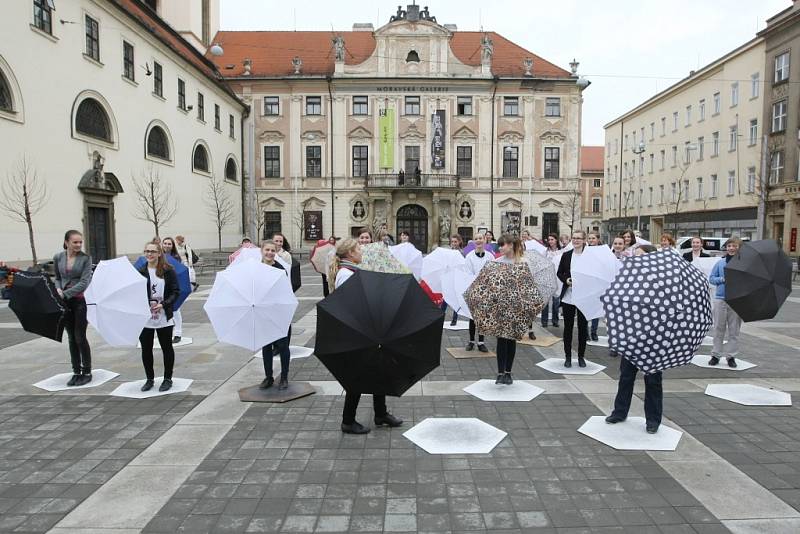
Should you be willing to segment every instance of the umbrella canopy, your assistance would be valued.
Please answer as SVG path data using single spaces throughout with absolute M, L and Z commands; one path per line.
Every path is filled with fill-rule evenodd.
M 602 296 L 608 330 L 609 346 L 644 372 L 650 373 L 690 363 L 712 324 L 711 306 L 707 281 L 702 272 L 673 251 L 665 250 L 631 258 L 625 261 L 613 282 Z
M 317 321 L 315 354 L 348 392 L 399 396 L 439 365 L 442 330 L 444 318 L 440 309 L 435 306 L 411 275 L 380 273 L 358 270 L 350 280 L 317 304 Z
M 390 253 L 398 260 L 407 267 L 418 281 L 421 279 L 423 260 L 423 255 L 412 243 L 402 243 L 397 245 L 391 246 L 389 248 Z
M 528 250 L 523 254 L 529 266 L 533 279 L 533 281 L 542 297 L 545 300 L 549 299 L 560 290 L 560 285 L 556 273 L 556 269 L 552 261 L 539 253 Z
M 249 243 L 244 243 L 241 247 L 231 254 L 229 256 L 229 264 L 232 264 L 243 251 L 249 249 L 258 249 L 255 244 Z
M 460 268 L 466 265 L 465 257 L 457 250 L 442 247 L 438 247 L 429 254 L 424 257 L 422 267 L 421 276 L 427 283 L 434 292 L 442 293 L 442 284 L 441 280 L 443 275 L 448 268 Z
M 192 289 L 188 268 L 179 261 L 170 255 L 165 255 L 166 260 L 174 269 L 177 277 L 179 288 L 179 296 L 173 306 L 173 310 L 178 310 L 191 293 Z M 134 266 L 137 270 L 141 268 L 145 265 L 147 260 L 141 255 L 134 264 Z
M 59 296 L 52 281 L 43 273 L 19 272 L 14 275 L 14 282 L 11 289 L 11 298 L 9 307 L 17 316 L 24 330 L 60 342 L 62 338 L 65 318 L 67 311 L 63 301 Z
M 478 331 L 487 335 L 519 340 L 527 333 L 535 317 L 543 307 L 544 301 L 535 285 L 527 262 L 512 264 L 491 261 L 484 266 L 466 292 L 464 296 Z
M 332 254 L 334 254 L 335 246 L 329 243 L 325 242 L 325 244 L 315 247 L 311 254 L 310 259 L 312 266 L 316 272 L 327 276 Z
M 229 256 L 229 265 L 234 265 L 244 261 L 254 260 L 259 262 L 262 261 L 263 256 L 260 249 L 253 246 L 248 247 L 243 247 L 238 250 Z
M 533 251 L 538 253 L 541 255 L 546 255 L 547 249 L 543 244 L 533 238 L 532 240 L 528 240 L 524 242 L 526 252 L 527 251 Z
M 392 254 L 387 246 L 381 242 L 365 244 L 361 246 L 362 258 L 359 268 L 363 270 L 375 272 L 401 274 L 410 274 L 411 270 L 401 262 Z
M 284 271 L 256 261 L 244 261 L 217 273 L 215 281 L 204 308 L 219 341 L 242 347 L 253 351 L 286 336 L 298 302 L 292 291 L 290 282 Z
M 138 272 L 125 256 L 111 260 L 100 261 L 96 267 L 90 284 L 84 294 L 87 305 L 87 319 L 110 346 L 136 346 L 140 335 L 151 314 L 148 298 L 147 279 Z
M 770 319 L 775 316 L 792 290 L 792 262 L 775 240 L 760 240 L 742 244 L 737 255 L 725 264 L 725 302 L 746 322 Z
M 457 313 L 472 320 L 472 316 L 464 297 L 465 293 L 474 280 L 476 276 L 461 268 L 448 268 L 442 277 L 443 296 L 448 305 Z
M 603 306 L 600 297 L 609 287 L 617 274 L 621 264 L 608 247 L 604 246 L 585 246 L 581 255 L 573 254 L 571 266 L 572 290 L 572 300 L 588 320 L 603 317 Z

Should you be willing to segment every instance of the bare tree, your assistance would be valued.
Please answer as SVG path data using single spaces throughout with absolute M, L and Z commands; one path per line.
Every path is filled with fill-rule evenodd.
M 32 257 L 33 267 L 38 263 L 35 244 L 33 224 L 33 216 L 39 212 L 48 201 L 48 192 L 46 184 L 38 179 L 38 174 L 23 155 L 15 170 L 7 174 L 6 178 L 0 187 L 0 207 L 5 215 L 11 219 L 27 224 L 29 241 Z
M 569 190 L 567 198 L 562 207 L 562 214 L 567 225 L 570 229 L 570 234 L 574 231 L 576 224 L 579 228 L 581 226 L 582 206 L 582 195 L 580 185 L 580 180 L 575 180 L 574 186 Z
M 217 228 L 218 242 L 218 251 L 222 251 L 222 231 L 224 227 L 234 221 L 236 213 L 235 210 L 235 205 L 223 181 L 215 178 L 209 178 L 204 199 L 208 212 L 212 217 Z
M 155 167 L 150 167 L 141 174 L 139 179 L 132 177 L 136 204 L 134 215 L 137 219 L 149 222 L 154 226 L 155 237 L 161 237 L 160 231 L 166 223 L 172 219 L 177 212 L 177 202 L 174 196 L 172 187 L 168 182 L 162 181 L 160 173 Z
M 673 235 L 677 237 L 679 234 L 679 224 L 681 204 L 688 201 L 688 188 L 684 186 L 684 177 L 689 167 L 689 162 L 684 162 L 680 165 L 681 173 L 676 185 L 677 189 L 675 197 L 670 203 L 671 210 L 673 221 Z

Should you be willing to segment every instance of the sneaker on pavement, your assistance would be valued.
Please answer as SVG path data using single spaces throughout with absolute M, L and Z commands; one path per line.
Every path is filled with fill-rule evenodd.
M 484 353 L 488 353 L 489 351 L 485 344 L 481 342 L 479 342 L 478 345 L 478 349 L 479 351 Z
M 709 361 L 708 364 L 708 365 L 712 366 L 716 366 L 719 362 L 720 361 L 719 357 L 715 356 L 712 356 Z
M 727 360 L 728 367 L 733 368 L 737 368 L 737 364 L 735 358 L 733 357 L 729 357 Z

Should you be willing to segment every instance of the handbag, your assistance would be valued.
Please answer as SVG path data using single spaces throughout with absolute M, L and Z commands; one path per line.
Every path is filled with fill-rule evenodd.
M 200 259 L 193 249 L 192 248 L 191 254 L 192 258 L 192 265 L 193 265 L 198 262 L 199 262 Z

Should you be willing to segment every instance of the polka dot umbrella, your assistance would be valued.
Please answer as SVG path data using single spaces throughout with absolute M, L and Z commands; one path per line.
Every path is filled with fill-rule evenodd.
M 711 304 L 709 296 L 708 284 L 702 272 L 673 251 L 665 250 L 630 258 L 624 262 L 621 269 L 608 289 L 601 297 L 605 313 L 610 347 L 645 373 L 650 373 L 690 363 L 712 325 Z

